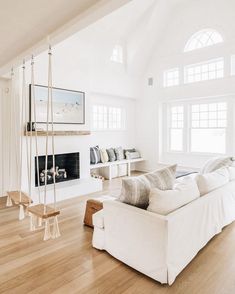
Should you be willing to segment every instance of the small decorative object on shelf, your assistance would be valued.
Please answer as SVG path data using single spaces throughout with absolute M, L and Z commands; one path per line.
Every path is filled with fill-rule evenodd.
M 35 122 L 27 122 L 27 130 L 28 132 L 33 131 L 34 133 L 35 129 Z

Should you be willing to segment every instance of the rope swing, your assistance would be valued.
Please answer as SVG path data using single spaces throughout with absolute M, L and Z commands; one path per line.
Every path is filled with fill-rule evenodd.
M 48 56 L 48 83 L 47 106 L 46 135 L 46 143 L 45 166 L 45 171 L 44 192 L 43 203 L 41 203 L 40 187 L 39 182 L 39 168 L 38 151 L 37 128 L 36 106 L 35 97 L 34 69 L 34 62 L 32 57 L 31 68 L 31 75 L 32 99 L 33 109 L 35 128 L 35 136 L 36 158 L 36 163 L 38 187 L 39 204 L 29 207 L 28 210 L 30 217 L 30 230 L 33 231 L 35 230 L 37 226 L 41 226 L 43 221 L 45 225 L 44 240 L 58 238 L 60 234 L 57 216 L 61 213 L 56 207 L 56 187 L 55 178 L 56 174 L 55 161 L 55 154 L 54 131 L 54 121 L 53 108 L 52 85 L 52 56 L 51 47 L 49 47 Z M 51 124 L 51 142 L 52 146 L 53 174 L 53 190 L 54 200 L 53 207 L 47 205 L 47 191 L 48 169 L 48 160 L 49 138 L 49 124 Z M 53 227 L 51 233 L 50 223 L 51 219 Z M 31 126 L 31 133 L 32 131 L 32 124 Z
M 23 62 L 22 73 L 22 87 L 21 104 L 20 111 L 21 115 L 20 124 L 20 162 L 18 165 L 18 158 L 17 156 L 16 164 L 17 166 L 16 171 L 17 169 L 19 175 L 18 182 L 18 190 L 14 191 L 8 191 L 7 194 L 7 198 L 6 207 L 9 207 L 13 205 L 14 201 L 15 205 L 19 206 L 19 220 L 21 220 L 25 218 L 25 208 L 27 209 L 30 204 L 32 203 L 31 196 L 31 180 L 29 180 L 29 187 L 30 187 L 28 195 L 22 191 L 22 170 L 23 148 L 24 125 L 24 113 L 26 113 L 26 93 L 25 70 L 25 62 Z M 12 69 L 11 78 L 12 82 L 11 87 L 11 102 L 13 101 L 14 95 L 14 87 L 13 83 L 14 73 Z M 28 152 L 27 153 L 27 159 L 28 175 L 28 179 L 31 178 L 31 173 L 29 173 Z M 17 114 L 15 113 L 14 113 L 14 117 Z M 27 132 L 26 134 L 26 140 L 27 138 Z M 26 149 L 28 149 L 28 146 L 26 146 Z M 14 108 L 14 112 L 15 112 L 15 106 Z M 17 128 L 17 125 L 14 127 Z

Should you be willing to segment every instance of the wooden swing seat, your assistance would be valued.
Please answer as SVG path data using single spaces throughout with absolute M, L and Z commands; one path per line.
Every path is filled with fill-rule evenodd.
M 45 206 L 42 204 L 37 204 L 39 205 L 32 206 L 28 208 L 28 212 L 33 214 L 40 218 L 45 219 L 49 218 L 54 217 L 60 214 L 60 211 L 51 207 L 47 205 Z M 46 209 L 43 208 L 45 207 Z
M 32 203 L 33 203 L 32 199 L 26 194 L 23 192 L 21 192 L 21 200 L 20 197 L 20 191 L 8 191 L 7 194 L 16 205 L 23 205 L 27 206 Z

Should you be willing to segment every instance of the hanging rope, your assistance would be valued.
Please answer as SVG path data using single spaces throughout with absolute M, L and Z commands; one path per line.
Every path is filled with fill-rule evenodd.
M 34 121 L 35 131 L 35 139 L 36 157 L 36 170 L 37 174 L 38 192 L 38 199 L 40 204 L 41 202 L 40 184 L 39 165 L 39 161 L 38 146 L 38 142 L 37 125 L 36 106 L 35 94 L 35 90 L 34 71 L 34 58 L 32 54 L 31 63 L 31 100 L 33 105 L 33 109 L 34 119 L 32 120 L 32 116 L 31 119 L 31 130 L 32 128 L 32 122 L 33 120 Z
M 46 204 L 47 188 L 47 184 L 48 164 L 48 149 L 49 125 L 49 121 L 50 107 L 51 109 L 51 117 L 52 141 L 52 145 L 53 171 L 53 179 L 54 209 L 56 206 L 56 197 L 55 176 L 55 163 L 54 142 L 54 127 L 53 114 L 52 87 L 52 72 L 51 59 L 52 55 L 51 51 L 51 47 L 49 47 L 48 55 L 49 59 L 48 68 L 48 91 L 47 108 L 47 112 L 46 133 L 46 145 L 45 166 L 45 173 L 44 200 L 44 213 L 46 213 Z

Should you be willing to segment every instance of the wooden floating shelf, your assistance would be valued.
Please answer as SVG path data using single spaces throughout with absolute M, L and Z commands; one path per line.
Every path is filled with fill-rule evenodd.
M 92 133 L 89 131 L 54 131 L 54 136 L 76 136 L 89 135 Z M 47 135 L 46 131 L 37 131 L 37 136 L 45 136 Z M 52 132 L 50 130 L 48 133 L 49 136 L 52 136 Z M 33 135 L 34 137 L 36 133 L 34 130 L 32 133 L 32 137 Z M 28 133 L 27 131 L 28 136 L 30 136 L 31 134 L 30 130 Z M 24 133 L 25 137 L 26 135 L 26 130 Z

